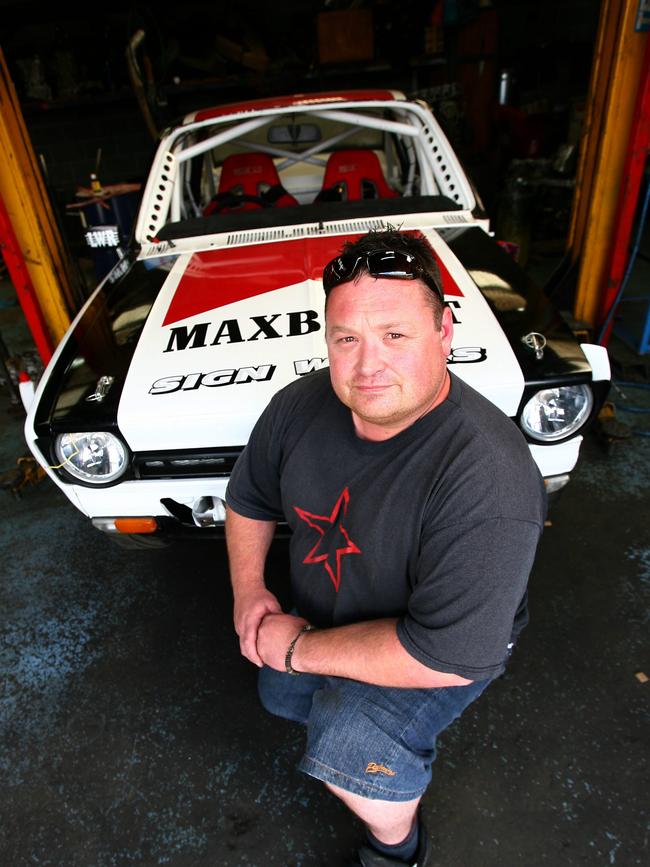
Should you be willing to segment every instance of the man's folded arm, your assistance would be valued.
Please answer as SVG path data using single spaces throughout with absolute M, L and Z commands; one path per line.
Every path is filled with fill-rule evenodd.
M 421 663 L 408 653 L 402 645 L 396 631 L 397 619 L 390 618 L 369 621 L 326 629 L 319 629 L 304 633 L 297 642 L 292 657 L 292 667 L 299 672 L 343 677 L 381 686 L 415 688 L 450 687 L 470 684 L 472 680 L 451 672 L 437 671 Z M 266 617 L 260 629 L 259 638 L 260 653 L 266 663 L 280 670 L 284 669 L 284 653 L 294 635 L 300 628 L 300 622 L 293 623 L 290 615 L 273 616 Z

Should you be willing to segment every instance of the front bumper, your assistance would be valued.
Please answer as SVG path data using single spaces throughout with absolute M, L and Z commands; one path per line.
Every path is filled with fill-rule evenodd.
M 218 521 L 198 527 L 192 514 L 193 507 L 202 499 L 211 497 L 224 502 L 228 481 L 228 477 L 183 479 L 173 478 L 145 480 L 141 479 L 127 481 L 112 486 L 95 488 L 64 483 L 56 475 L 53 479 L 75 506 L 93 521 L 95 526 L 113 535 L 116 531 L 110 527 L 110 519 L 151 517 L 156 519 L 157 528 L 150 538 L 169 539 L 224 539 L 223 521 Z M 577 436 L 566 442 L 547 446 L 530 445 L 531 452 L 550 490 L 556 489 L 568 480 L 568 475 L 577 461 L 583 437 Z M 278 525 L 278 536 L 288 535 L 287 525 Z

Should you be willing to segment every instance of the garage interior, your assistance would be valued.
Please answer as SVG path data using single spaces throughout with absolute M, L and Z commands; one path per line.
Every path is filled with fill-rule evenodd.
M 643 95 L 648 91 L 646 3 L 626 1 L 422 0 L 357 2 L 187 3 L 166 12 L 119 0 L 103 8 L 71 2 L 63 8 L 7 0 L 0 48 L 36 162 L 57 240 L 57 281 L 38 317 L 24 308 L 5 222 L 0 221 L 5 265 L 0 280 L 0 468 L 2 525 L 0 759 L 3 780 L 0 864 L 12 865 L 193 865 L 315 867 L 344 863 L 360 840 L 360 826 L 322 786 L 294 770 L 304 740 L 300 726 L 270 718 L 258 705 L 254 667 L 241 658 L 231 622 L 232 603 L 224 546 L 210 543 L 125 551 L 100 534 L 27 459 L 19 371 L 35 382 L 42 373 L 41 339 L 53 345 L 114 260 L 114 253 L 87 247 L 84 221 L 93 220 L 93 183 L 108 191 L 114 218 L 127 236 L 159 132 L 184 113 L 219 103 L 290 93 L 369 87 L 393 88 L 428 100 L 479 191 L 498 237 L 533 277 L 546 287 L 577 333 L 608 345 L 614 381 L 606 411 L 586 435 L 577 469 L 553 506 L 530 582 L 531 619 L 506 674 L 444 734 L 423 808 L 433 840 L 433 864 L 454 867 L 648 864 L 648 720 L 650 555 L 649 504 L 650 234 L 646 225 L 649 130 Z M 286 541 L 273 545 L 268 572 L 275 592 L 289 606 Z M 2 198 L 17 181 L 16 168 L 4 162 Z M 0 114 L 10 130 L 10 107 L 3 99 Z M 34 195 L 33 177 L 20 195 Z

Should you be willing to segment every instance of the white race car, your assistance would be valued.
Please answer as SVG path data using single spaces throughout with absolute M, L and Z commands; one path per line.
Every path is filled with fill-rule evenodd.
M 423 234 L 439 261 L 446 301 L 453 313 L 456 334 L 448 363 L 455 373 L 500 407 L 522 430 L 550 491 L 561 488 L 577 460 L 584 429 L 598 412 L 609 387 L 610 371 L 605 348 L 578 342 L 550 302 L 491 236 L 488 222 L 470 182 L 428 106 L 396 92 L 376 90 L 300 95 L 232 104 L 196 112 L 163 135 L 145 189 L 131 247 L 80 311 L 40 382 L 25 426 L 29 447 L 52 479 L 96 527 L 130 544 L 161 544 L 175 536 L 218 536 L 223 528 L 225 488 L 232 468 L 263 408 L 280 387 L 327 364 L 323 324 L 322 268 L 348 240 L 374 229 L 393 227 Z

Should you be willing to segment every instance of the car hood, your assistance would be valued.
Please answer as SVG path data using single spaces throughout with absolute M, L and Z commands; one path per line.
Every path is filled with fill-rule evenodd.
M 276 391 L 296 378 L 327 364 L 323 315 L 324 299 L 320 277 L 324 265 L 340 251 L 343 241 L 357 236 L 331 235 L 229 247 L 180 255 L 167 276 L 139 338 L 121 394 L 117 422 L 132 450 L 138 451 L 244 445 L 255 422 Z M 482 294 L 438 233 L 431 231 L 426 233 L 440 263 L 446 299 L 454 316 L 455 332 L 449 364 L 453 371 L 511 416 L 515 415 L 524 387 L 523 375 L 509 343 Z

